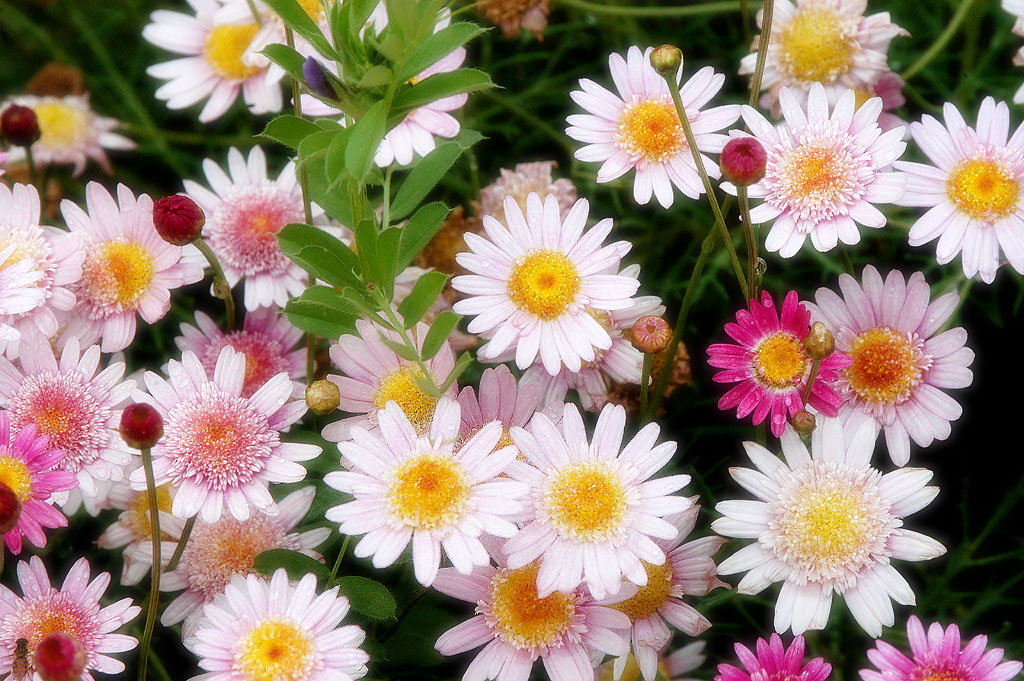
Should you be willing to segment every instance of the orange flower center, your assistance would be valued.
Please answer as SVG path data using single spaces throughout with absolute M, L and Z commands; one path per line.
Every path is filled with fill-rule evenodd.
M 618 125 L 617 139 L 622 148 L 629 154 L 653 163 L 662 163 L 682 150 L 686 148 L 686 139 L 675 108 L 671 101 L 664 99 L 643 100 L 627 107 L 623 112 Z
M 853 362 L 844 372 L 851 388 L 858 396 L 867 401 L 900 404 L 908 400 L 921 378 L 921 353 L 917 346 L 905 335 L 886 327 L 869 329 L 858 335 L 849 350 Z
M 517 570 L 499 569 L 491 580 L 491 615 L 497 638 L 518 649 L 546 646 L 555 643 L 568 631 L 576 610 L 573 596 L 556 592 L 544 598 L 539 598 L 536 581 L 539 566 L 535 563 Z
M 620 526 L 628 506 L 625 488 L 616 473 L 604 462 L 587 461 L 569 465 L 557 474 L 549 484 L 544 497 L 544 502 L 550 518 L 563 534 L 578 540 L 595 541 L 610 538 Z
M 470 486 L 461 465 L 452 459 L 431 453 L 417 455 L 395 470 L 387 490 L 388 505 L 392 513 L 403 523 L 415 529 L 431 529 L 454 525 L 463 517 L 470 495 Z
M 776 388 L 792 387 L 799 380 L 803 378 L 808 366 L 808 358 L 802 342 L 787 332 L 779 331 L 761 341 L 754 352 L 753 365 L 756 376 L 763 384 Z
M 672 594 L 673 571 L 669 562 L 659 566 L 642 561 L 648 577 L 647 585 L 639 588 L 636 595 L 627 600 L 611 606 L 627 615 L 634 622 L 654 614 L 666 601 Z

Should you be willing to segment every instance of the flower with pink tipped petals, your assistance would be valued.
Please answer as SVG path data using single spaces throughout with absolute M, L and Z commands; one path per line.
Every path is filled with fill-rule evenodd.
M 775 681 L 824 681 L 831 673 L 832 665 L 819 658 L 814 658 L 804 664 L 805 641 L 801 635 L 795 636 L 787 650 L 780 636 L 775 632 L 767 642 L 762 638 L 758 638 L 755 646 L 756 654 L 737 641 L 734 646 L 737 657 L 743 668 L 723 663 L 718 666 L 718 674 L 714 677 L 714 681 L 758 681 L 764 679 Z
M 306 477 L 306 469 L 297 462 L 312 459 L 321 454 L 321 448 L 315 445 L 281 441 L 281 432 L 300 420 L 307 408 L 303 400 L 290 400 L 294 391 L 293 383 L 285 372 L 275 375 L 248 398 L 241 395 L 245 379 L 245 355 L 227 346 L 222 349 L 211 377 L 193 351 L 184 351 L 181 363 L 173 360 L 168 363 L 169 381 L 150 371 L 144 376 L 149 395 L 136 390 L 133 399 L 153 403 L 164 415 L 164 437 L 152 450 L 154 475 L 157 486 L 169 482 L 176 489 L 171 513 L 180 519 L 198 515 L 204 522 L 215 522 L 226 512 L 240 520 L 248 519 L 251 508 L 276 515 L 278 507 L 268 490 L 268 483 L 297 482 Z M 142 491 L 147 483 L 140 467 L 129 476 L 134 489 Z
M 896 465 L 903 466 L 910 460 L 910 440 L 926 448 L 935 440 L 945 440 L 951 433 L 950 422 L 959 418 L 963 408 L 944 390 L 969 387 L 974 377 L 969 368 L 975 353 L 965 346 L 967 331 L 961 327 L 938 332 L 959 304 L 959 296 L 952 291 L 931 302 L 929 286 L 920 272 L 915 272 L 907 282 L 900 271 L 890 271 L 884 282 L 875 267 L 867 266 L 863 271 L 861 284 L 845 273 L 838 277 L 842 298 L 830 289 L 820 287 L 816 294 L 817 305 L 811 305 L 812 316 L 825 322 L 835 335 L 837 350 L 850 356 L 852 363 L 840 372 L 835 387 L 845 399 L 838 415 L 845 421 L 853 416 L 874 418 L 884 430 L 889 455 Z
M 738 310 L 735 323 L 726 323 L 724 330 L 736 343 L 713 344 L 707 348 L 710 366 L 722 369 L 712 377 L 718 383 L 738 383 L 719 399 L 718 408 L 724 411 L 736 407 L 738 419 L 753 413 L 752 420 L 756 426 L 770 416 L 771 431 L 777 438 L 782 434 L 787 419 L 805 407 L 802 397 L 812 364 L 803 343 L 809 335 L 811 313 L 798 299 L 797 291 L 790 291 L 785 297 L 780 316 L 768 291 L 762 291 L 761 301 L 751 300 L 749 310 Z M 838 379 L 838 372 L 850 363 L 850 358 L 838 352 L 821 361 L 808 402 L 815 409 L 829 416 L 835 416 L 843 398 L 830 385 Z
M 908 657 L 897 648 L 883 640 L 876 641 L 876 648 L 867 651 L 868 659 L 879 669 L 860 669 L 860 676 L 863 681 L 917 681 L 921 679 L 956 679 L 960 681 L 1008 681 L 1018 675 L 1023 667 L 1020 661 L 1003 661 L 1003 650 L 999 648 L 987 649 L 988 637 L 984 635 L 976 635 L 961 650 L 961 631 L 955 623 L 943 629 L 941 624 L 933 622 L 926 631 L 919 618 L 913 615 L 908 618 L 907 628 L 908 640 L 912 657 Z
M 649 57 L 654 48 L 648 47 L 644 52 L 632 45 L 625 59 L 615 52 L 609 56 L 609 66 L 617 94 L 588 79 L 579 80 L 582 89 L 569 94 L 588 113 L 569 115 L 566 135 L 587 145 L 575 152 L 575 157 L 581 161 L 602 163 L 597 175 L 597 182 L 611 182 L 635 168 L 634 197 L 638 204 L 647 204 L 653 194 L 664 208 L 670 207 L 674 200 L 673 185 L 690 198 L 697 200 L 704 190 L 666 82 L 650 65 Z M 703 154 L 719 153 L 729 138 L 717 132 L 737 121 L 741 109 L 734 104 L 701 110 L 721 88 L 725 81 L 724 75 L 715 73 L 711 67 L 704 67 L 680 87 L 680 98 L 693 132 L 704 168 L 711 177 L 721 177 L 717 164 Z M 677 84 L 682 76 L 682 66 L 675 76 Z
M 38 556 L 32 556 L 29 561 L 20 561 L 16 566 L 23 597 L 19 597 L 5 586 L 0 585 L 0 674 L 11 671 L 12 653 L 19 638 L 27 638 L 29 660 L 33 657 L 37 646 L 45 636 L 54 632 L 61 632 L 76 639 L 82 647 L 86 659 L 81 681 L 96 681 L 93 672 L 104 674 L 119 674 L 125 670 L 125 664 L 108 654 L 130 651 L 138 645 L 134 637 L 114 632 L 135 618 L 142 611 L 128 597 L 102 607 L 100 601 L 110 580 L 110 573 L 100 573 L 90 581 L 90 567 L 87 558 L 80 558 L 69 570 L 59 590 L 52 587 L 44 564 Z
M 500 169 L 500 177 L 494 182 L 481 190 L 479 214 L 489 215 L 507 226 L 503 205 L 506 197 L 512 196 L 524 212 L 529 193 L 536 193 L 543 198 L 550 194 L 555 196 L 558 202 L 560 215 L 564 219 L 577 199 L 577 191 L 571 180 L 565 178 L 553 179 L 552 171 L 558 164 L 554 161 L 522 163 L 516 164 L 514 170 Z

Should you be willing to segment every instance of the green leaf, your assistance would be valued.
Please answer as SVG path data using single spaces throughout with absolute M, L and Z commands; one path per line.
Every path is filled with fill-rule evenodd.
M 274 43 L 265 47 L 261 52 L 273 62 L 280 66 L 286 73 L 302 82 L 306 82 L 302 70 L 305 59 L 300 53 L 284 44 Z
M 397 94 L 392 104 L 393 115 L 404 115 L 407 111 L 417 108 L 434 101 L 457 94 L 472 92 L 492 88 L 494 84 L 486 73 L 480 70 L 464 68 L 449 72 L 434 74 L 412 86 L 405 89 Z
M 323 564 L 311 557 L 293 550 L 277 548 L 261 552 L 253 559 L 253 565 L 257 572 L 269 577 L 280 568 L 284 568 L 290 580 L 298 580 L 308 574 L 314 574 L 319 582 L 324 583 L 329 579 L 330 573 L 329 569 Z
M 399 254 L 399 245 L 402 235 L 402 228 L 392 227 L 385 230 L 379 234 L 377 245 L 378 265 L 380 269 L 381 284 L 388 300 L 393 299 L 395 279 L 398 273 L 397 265 Z
M 376 65 L 367 70 L 359 81 L 357 86 L 361 89 L 368 89 L 387 85 L 391 82 L 392 76 L 392 70 L 382 65 Z
M 419 357 L 416 351 L 403 343 L 386 337 L 382 334 L 380 334 L 380 339 L 384 344 L 395 352 L 401 358 L 411 362 L 417 361 Z
M 425 376 L 422 376 L 413 372 L 412 377 L 414 382 L 421 391 L 431 397 L 438 399 L 441 397 L 441 393 L 437 388 L 433 381 Z
M 388 619 L 394 617 L 396 609 L 396 603 L 387 588 L 378 582 L 359 576 L 352 575 L 341 577 L 337 581 L 340 590 L 348 599 L 353 610 L 367 617 L 375 619 Z
M 443 142 L 414 166 L 396 193 L 390 212 L 393 219 L 399 220 L 412 212 L 440 180 L 462 152 L 462 147 L 455 142 Z
M 356 335 L 355 321 L 360 316 L 353 311 L 353 306 L 340 291 L 324 286 L 314 286 L 306 289 L 301 296 L 291 299 L 285 307 L 285 312 L 290 322 L 298 328 L 324 338 L 337 339 L 346 334 Z
M 407 267 L 432 238 L 440 227 L 448 213 L 448 208 L 440 202 L 433 202 L 422 207 L 411 217 L 409 221 L 402 229 L 397 266 L 398 271 Z
M 384 101 L 380 100 L 373 104 L 365 114 L 356 124 L 345 148 L 345 166 L 352 175 L 361 181 L 365 180 L 373 163 L 373 159 L 386 131 L 387 109 Z
M 419 321 L 441 293 L 450 275 L 437 271 L 426 273 L 417 280 L 411 292 L 398 307 L 398 312 L 402 317 L 406 329 L 412 328 Z
M 338 57 L 337 52 L 322 33 L 317 25 L 296 0 L 263 0 L 280 18 L 285 24 L 312 44 L 322 55 L 328 59 L 336 61 Z
M 381 275 L 377 253 L 377 236 L 376 226 L 373 220 L 367 219 L 360 222 L 355 229 L 355 235 L 356 251 L 361 265 L 363 281 L 372 282 L 377 286 L 381 285 Z
M 288 224 L 277 235 L 281 251 L 308 272 L 317 278 L 338 287 L 351 286 L 358 289 L 364 286 L 356 272 L 359 262 L 355 253 L 339 239 L 319 228 L 301 224 Z
M 460 355 L 452 369 L 440 387 L 440 392 L 443 394 L 459 377 L 469 366 L 473 362 L 473 357 L 469 351 L 465 351 Z
M 422 345 L 421 356 L 424 361 L 431 359 L 436 355 L 457 325 L 461 317 L 451 310 L 445 310 L 438 314 L 431 326 Z
M 281 115 L 270 121 L 260 136 L 272 139 L 286 146 L 297 149 L 306 136 L 320 132 L 320 128 L 311 122 L 293 115 Z
M 451 25 L 431 35 L 417 45 L 398 71 L 397 81 L 402 82 L 410 80 L 432 65 L 484 31 L 481 27 L 473 23 L 462 22 Z

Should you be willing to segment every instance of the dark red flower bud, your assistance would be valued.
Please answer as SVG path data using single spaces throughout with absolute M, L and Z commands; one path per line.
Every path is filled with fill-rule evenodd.
M 153 220 L 156 230 L 165 241 L 178 246 L 184 246 L 194 241 L 200 237 L 205 223 L 205 215 L 201 208 L 189 197 L 182 195 L 172 195 L 160 199 L 153 203 Z
M 659 316 L 643 316 L 636 320 L 631 329 L 630 338 L 633 347 L 642 352 L 655 354 L 665 349 L 671 339 L 672 331 L 667 322 Z
M 13 103 L 5 109 L 0 117 L 0 132 L 12 146 L 29 146 L 39 139 L 41 133 L 37 117 L 33 109 Z
M 21 514 L 22 505 L 19 497 L 9 486 L 0 481 L 0 536 L 14 529 Z
M 65 633 L 58 631 L 49 634 L 40 641 L 36 648 L 33 658 L 33 665 L 36 672 L 44 681 L 78 681 L 84 669 L 86 661 L 86 654 L 81 644 L 76 638 Z
M 767 156 L 763 146 L 755 139 L 751 137 L 732 138 L 726 145 L 721 153 L 720 162 L 721 169 L 725 178 L 737 186 L 749 186 L 759 181 L 765 174 Z
M 163 424 L 161 415 L 154 406 L 144 403 L 136 403 L 125 408 L 122 413 L 119 429 L 121 436 L 129 446 L 139 449 L 148 449 L 155 445 L 163 434 Z

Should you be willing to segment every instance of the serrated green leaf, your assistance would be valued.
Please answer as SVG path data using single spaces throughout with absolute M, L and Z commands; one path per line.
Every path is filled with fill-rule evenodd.
M 441 293 L 448 278 L 447 274 L 435 271 L 426 273 L 417 280 L 412 290 L 399 306 L 398 311 L 403 320 L 404 328 L 408 329 L 413 327 L 419 321 Z
M 390 213 L 393 219 L 400 220 L 414 210 L 445 174 L 462 152 L 462 147 L 455 142 L 445 142 L 439 145 L 413 167 L 397 191 L 391 205 Z
M 290 580 L 298 580 L 308 574 L 313 574 L 321 584 L 326 582 L 330 575 L 330 570 L 323 564 L 311 557 L 293 550 L 277 548 L 261 552 L 253 559 L 253 566 L 257 572 L 269 577 L 280 568 L 284 568 Z
M 317 25 L 296 0 L 263 0 L 267 5 L 278 15 L 285 24 L 308 41 L 326 58 L 330 60 L 336 60 L 338 56 L 334 48 L 322 33 Z
M 396 603 L 387 588 L 378 582 L 359 576 L 352 575 L 340 577 L 336 581 L 341 593 L 348 598 L 351 608 L 360 614 L 375 619 L 388 619 L 394 616 L 396 609 Z
M 451 310 L 444 310 L 438 314 L 431 326 L 424 340 L 420 355 L 424 361 L 431 359 L 436 355 L 457 325 L 461 317 Z
M 392 104 L 392 113 L 401 116 L 411 110 L 440 99 L 458 94 L 473 92 L 495 87 L 488 74 L 478 70 L 465 68 L 449 72 L 434 74 L 397 94 Z
M 442 394 L 450 387 L 469 366 L 473 362 L 473 357 L 469 351 L 464 351 L 459 357 L 449 374 L 441 385 L 440 390 Z
M 279 66 L 287 73 L 301 82 L 305 81 L 302 69 L 305 59 L 300 53 L 284 44 L 273 43 L 268 45 L 261 51 L 266 57 Z
M 353 128 L 352 133 L 345 148 L 345 166 L 349 173 L 361 181 L 365 180 L 373 163 L 373 159 L 386 131 L 385 126 L 388 112 L 384 101 L 380 100 L 373 104 Z
M 397 266 L 397 270 L 402 270 L 410 264 L 418 253 L 424 248 L 440 227 L 448 213 L 448 208 L 440 202 L 434 202 L 424 206 L 414 213 L 402 230 Z
M 310 121 L 291 115 L 281 115 L 271 120 L 260 135 L 278 142 L 293 149 L 297 149 L 306 136 L 320 132 L 320 128 Z
M 385 345 L 391 349 L 401 358 L 413 362 L 419 359 L 418 355 L 415 350 L 398 341 L 395 341 L 380 334 L 380 339 Z
M 470 40 L 485 31 L 474 23 L 460 22 L 451 25 L 431 35 L 417 45 L 402 65 L 398 73 L 397 80 L 403 82 L 411 79 Z

